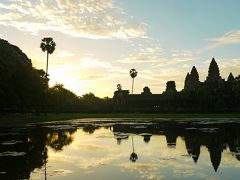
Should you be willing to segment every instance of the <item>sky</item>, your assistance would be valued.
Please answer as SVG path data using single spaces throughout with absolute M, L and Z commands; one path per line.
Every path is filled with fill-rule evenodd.
M 49 59 L 49 68 L 50 86 L 61 83 L 79 96 L 91 92 L 100 97 L 112 97 L 117 85 L 121 84 L 124 89 L 131 89 L 132 80 L 129 74 L 130 69 L 135 68 L 138 74 L 135 80 L 134 93 L 141 93 L 144 87 L 148 86 L 152 93 L 159 94 L 165 90 L 167 80 L 172 80 L 176 82 L 177 90 L 182 90 L 186 74 L 191 71 L 192 66 L 196 66 L 202 82 L 206 79 L 209 63 L 214 56 L 220 68 L 221 77 L 226 79 L 230 72 L 235 76 L 240 74 L 240 1 L 235 0 L 120 0 L 6 0 L 0 0 L 0 37 L 19 47 L 32 61 L 33 66 L 39 69 L 46 69 L 46 53 L 40 49 L 41 38 L 52 37 L 56 45 L 56 49 Z

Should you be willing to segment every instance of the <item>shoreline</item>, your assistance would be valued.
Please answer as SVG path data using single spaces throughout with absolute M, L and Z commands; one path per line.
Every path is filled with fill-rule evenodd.
M 224 119 L 222 118 L 231 119 L 239 119 L 240 121 L 240 113 L 58 113 L 60 114 L 50 113 L 45 115 L 43 114 L 39 115 L 27 114 L 20 114 L 14 113 L 16 114 L 1 114 L 0 117 L 0 124 L 12 124 L 31 123 L 40 122 L 55 121 L 59 121 L 76 119 L 91 118 L 151 118 L 157 118 L 181 120 L 182 119 L 203 119 L 201 120 L 208 119 L 215 119 L 217 120 L 219 118 Z

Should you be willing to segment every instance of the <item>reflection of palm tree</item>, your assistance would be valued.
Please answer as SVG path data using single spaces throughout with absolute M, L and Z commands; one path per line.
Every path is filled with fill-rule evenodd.
M 48 58 L 49 54 L 52 54 L 54 52 L 56 44 L 55 43 L 53 40 L 53 38 L 49 37 L 45 38 L 43 38 L 41 42 L 40 47 L 44 53 L 46 50 L 47 54 L 47 58 L 46 71 L 46 76 L 45 74 L 46 78 L 48 74 Z
M 134 79 L 137 75 L 137 71 L 135 69 L 131 69 L 130 72 L 130 76 L 131 76 L 133 80 L 132 81 L 132 94 L 133 94 L 134 80 Z
M 134 151 L 134 146 L 133 135 L 132 138 L 132 147 L 133 151 L 130 156 L 130 160 L 133 162 L 136 162 L 137 158 L 138 160 L 138 156 Z
M 43 159 L 45 167 L 44 172 L 45 170 L 45 180 L 47 180 L 47 171 L 46 167 L 47 163 L 47 149 L 48 148 L 44 147 L 44 150 L 42 154 L 43 154 Z

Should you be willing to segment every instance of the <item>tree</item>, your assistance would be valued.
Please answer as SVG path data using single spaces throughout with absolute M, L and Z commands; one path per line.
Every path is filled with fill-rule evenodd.
M 48 58 L 49 54 L 52 54 L 54 52 L 56 44 L 55 43 L 53 40 L 54 39 L 50 37 L 47 37 L 43 38 L 41 42 L 40 47 L 44 53 L 46 50 L 47 54 L 47 58 L 46 71 L 46 75 L 45 75 L 47 78 L 48 74 Z
M 117 84 L 117 90 L 120 91 L 122 90 L 122 85 L 121 84 Z
M 42 73 L 46 74 L 44 71 L 33 68 L 31 61 L 27 56 L 21 49 L 16 46 L 11 44 L 7 41 L 0 39 L 0 110 L 13 112 L 14 111 L 20 111 L 18 112 L 39 110 L 42 108 L 43 102 L 44 91 L 46 87 L 46 78 L 42 78 Z
M 90 111 L 99 112 L 102 107 L 102 100 L 94 95 L 94 94 L 90 92 L 91 93 L 87 93 L 83 95 L 81 99 L 83 107 L 84 110 L 86 111 Z
M 78 110 L 79 100 L 78 96 L 74 94 L 74 93 L 67 89 L 61 84 L 55 84 L 54 86 L 48 89 L 48 106 L 50 111 L 59 112 L 70 112 Z
M 130 75 L 132 78 L 132 94 L 133 94 L 134 80 L 134 79 L 137 75 L 137 71 L 135 69 L 131 69 L 130 71 Z

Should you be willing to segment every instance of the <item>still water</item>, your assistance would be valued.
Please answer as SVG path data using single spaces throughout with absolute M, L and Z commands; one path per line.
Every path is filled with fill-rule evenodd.
M 63 121 L 10 126 L 0 125 L 0 180 L 25 179 L 47 179 L 51 180 L 72 179 L 96 180 L 147 179 L 240 179 L 240 120 L 230 120 L 228 119 L 216 120 L 207 119 L 203 120 L 175 120 L 153 119 L 78 119 L 80 120 Z

